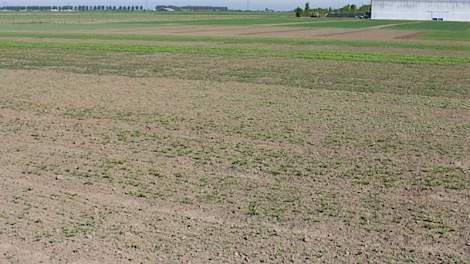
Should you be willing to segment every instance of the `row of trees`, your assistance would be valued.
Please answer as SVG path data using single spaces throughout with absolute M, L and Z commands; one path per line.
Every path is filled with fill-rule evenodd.
M 0 7 L 0 10 L 19 11 L 140 11 L 144 10 L 144 6 L 112 6 L 98 5 L 92 6 L 80 5 L 78 6 L 8 6 Z
M 106 6 L 102 5 L 100 6 L 74 6 L 73 10 L 76 11 L 140 11 L 144 9 L 144 7 L 142 6 Z
M 298 7 L 295 11 L 297 17 L 321 17 L 329 15 L 327 14 L 337 13 L 335 14 L 342 13 L 356 13 L 361 12 L 365 13 L 370 12 L 371 6 L 369 5 L 364 5 L 359 7 L 353 4 L 349 4 L 337 9 L 329 8 L 310 8 L 310 4 L 306 2 L 304 10 L 303 8 Z

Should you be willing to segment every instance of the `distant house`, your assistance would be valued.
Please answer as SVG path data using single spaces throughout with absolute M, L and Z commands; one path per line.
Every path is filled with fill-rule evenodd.
M 425 20 L 466 21 L 470 21 L 470 0 L 372 0 L 372 10 L 371 19 L 386 19 L 409 20 Z
M 170 6 L 162 5 L 158 5 L 160 6 L 156 6 L 155 10 L 157 11 L 170 12 L 181 11 L 179 7 L 175 6 Z

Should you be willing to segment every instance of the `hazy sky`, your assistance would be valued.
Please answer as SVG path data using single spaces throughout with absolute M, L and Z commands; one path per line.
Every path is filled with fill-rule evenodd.
M 112 5 L 127 4 L 155 6 L 156 5 L 206 5 L 227 6 L 233 9 L 246 9 L 249 3 L 250 9 L 259 9 L 270 8 L 278 10 L 291 10 L 298 6 L 303 6 L 307 0 L 126 0 L 110 0 L 106 1 L 102 0 L 0 0 L 0 5 L 55 5 L 61 4 L 65 5 L 70 4 L 88 4 L 92 5 L 95 4 Z M 359 5 L 368 3 L 371 0 L 316 0 L 314 1 L 310 1 L 311 6 L 327 7 L 331 6 L 336 7 L 351 3 L 357 4 Z

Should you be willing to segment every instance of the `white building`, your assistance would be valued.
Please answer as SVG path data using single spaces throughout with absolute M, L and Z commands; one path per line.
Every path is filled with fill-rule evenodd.
M 372 19 L 415 20 L 433 20 L 456 21 L 470 21 L 470 0 L 371 0 L 372 6 L 372 13 L 371 15 Z

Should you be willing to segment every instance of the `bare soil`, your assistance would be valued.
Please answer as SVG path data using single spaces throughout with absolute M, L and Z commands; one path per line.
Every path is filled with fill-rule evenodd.
M 317 38 L 362 39 L 375 40 L 389 40 L 394 39 L 409 38 L 410 34 L 417 34 L 417 32 L 391 30 L 384 28 L 349 29 L 331 28 L 317 28 L 295 27 L 287 27 L 262 25 L 256 26 L 162 26 L 151 28 L 131 28 L 100 30 L 88 30 L 82 32 L 92 32 L 120 34 L 146 34 L 179 35 L 210 36 L 252 36 L 275 37 L 298 38 L 304 39 Z
M 398 41 L 406 43 L 420 32 L 390 30 L 385 26 L 362 29 L 336 29 L 289 27 L 269 26 L 179 26 L 71 31 L 110 34 L 161 34 L 215 36 L 248 36 L 254 40 L 251 44 L 203 42 L 167 42 L 6 38 L 26 42 L 48 41 L 57 42 L 219 47 L 283 50 L 294 49 L 348 51 L 336 60 L 319 60 L 288 57 L 228 54 L 145 53 L 76 49 L 1 47 L 0 53 L 0 263 L 369 263 L 470 263 L 470 67 L 466 64 L 401 64 L 389 62 L 346 61 L 350 52 L 468 56 L 468 52 L 378 47 L 283 45 L 256 43 L 256 36 L 295 38 Z M 455 43 L 428 40 L 421 43 Z
M 0 74 L 0 178 L 0 261 L 8 263 L 267 263 L 356 262 L 406 261 L 431 262 L 470 261 L 469 227 L 470 203 L 469 181 L 470 150 L 468 129 L 470 106 L 466 100 L 437 97 L 332 91 L 275 85 L 166 78 L 136 78 L 114 75 L 79 74 L 54 70 L 2 70 Z

